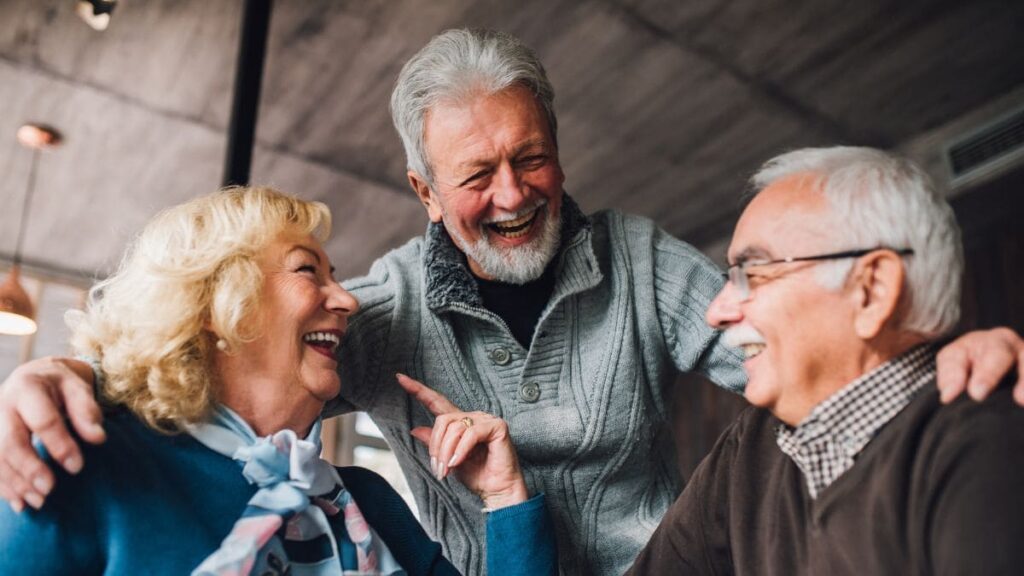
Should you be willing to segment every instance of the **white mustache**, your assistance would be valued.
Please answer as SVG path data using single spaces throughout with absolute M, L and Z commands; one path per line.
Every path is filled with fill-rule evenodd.
M 748 325 L 738 325 L 727 328 L 723 335 L 724 341 L 727 346 L 738 348 L 748 344 L 765 344 L 764 337 L 756 330 Z

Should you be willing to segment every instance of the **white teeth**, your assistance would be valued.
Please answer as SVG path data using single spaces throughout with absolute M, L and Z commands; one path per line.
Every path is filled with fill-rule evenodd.
M 750 359 L 760 354 L 765 348 L 765 344 L 755 344 L 745 344 L 741 347 L 744 353 L 746 359 Z
M 501 229 L 506 229 L 518 227 L 526 223 L 532 219 L 536 212 L 536 210 L 514 220 L 499 222 L 494 222 L 493 225 Z
M 536 218 L 543 205 L 534 209 L 528 213 L 515 219 L 488 223 L 489 226 L 497 233 L 506 238 L 517 238 L 526 235 L 530 228 L 529 224 Z
M 310 343 L 318 343 L 322 342 L 329 343 L 332 351 L 337 348 L 340 343 L 340 339 L 337 335 L 330 332 L 323 332 L 319 331 L 317 332 L 311 332 L 304 335 L 303 340 Z

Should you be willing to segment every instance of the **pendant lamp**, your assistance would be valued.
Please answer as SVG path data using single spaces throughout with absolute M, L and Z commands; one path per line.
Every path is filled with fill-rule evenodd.
M 58 132 L 52 128 L 37 124 L 27 124 L 18 129 L 17 136 L 19 143 L 32 150 L 32 159 L 26 192 L 23 199 L 22 213 L 19 225 L 12 266 L 4 282 L 0 284 L 0 334 L 23 335 L 36 333 L 35 310 L 30 298 L 19 282 L 22 243 L 27 225 L 32 195 L 34 191 L 36 173 L 41 150 L 57 146 L 60 142 L 61 138 Z
M 75 11 L 83 21 L 96 31 L 105 31 L 109 25 L 112 13 L 117 4 L 117 0 L 77 0 L 75 7 Z

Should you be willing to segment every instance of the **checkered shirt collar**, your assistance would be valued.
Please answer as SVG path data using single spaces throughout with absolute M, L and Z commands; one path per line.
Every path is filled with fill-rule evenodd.
M 814 498 L 851 467 L 859 454 L 884 426 L 912 401 L 919 391 L 935 379 L 935 357 L 938 347 L 930 343 L 917 346 L 856 379 L 821 403 L 795 429 L 781 423 L 776 430 L 777 442 L 781 450 L 797 464 L 805 478 L 810 496 Z

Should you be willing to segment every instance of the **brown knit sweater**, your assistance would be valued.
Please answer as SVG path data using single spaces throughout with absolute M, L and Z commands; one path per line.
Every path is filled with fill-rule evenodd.
M 918 396 L 867 445 L 854 465 L 812 501 L 798 467 L 777 447 L 775 429 L 779 422 L 767 410 L 750 408 L 724 433 L 672 507 L 629 573 L 660 575 L 675 574 L 824 575 L 1024 574 L 1024 410 L 1014 404 L 1006 385 L 981 405 L 964 398 L 943 407 L 933 387 Z

